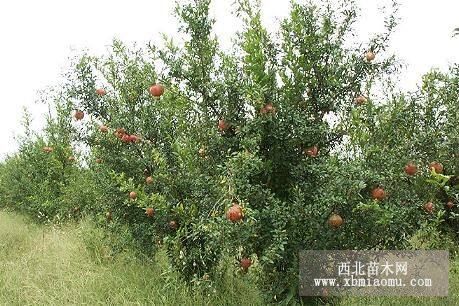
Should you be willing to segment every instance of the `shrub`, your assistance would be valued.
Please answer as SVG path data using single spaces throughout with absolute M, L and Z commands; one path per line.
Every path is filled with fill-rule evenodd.
M 232 50 L 222 50 L 212 30 L 214 21 L 209 15 L 210 0 L 200 0 L 179 5 L 176 11 L 181 23 L 182 44 L 178 44 L 166 38 L 163 46 L 130 49 L 115 39 L 109 55 L 98 58 L 84 54 L 69 73 L 56 103 L 57 117 L 49 120 L 43 137 L 25 141 L 18 154 L 6 161 L 1 170 L 5 201 L 31 212 L 43 212 L 48 216 L 62 215 L 62 211 L 91 214 L 110 231 L 116 247 L 122 249 L 127 241 L 134 241 L 140 251 L 151 256 L 163 244 L 171 264 L 189 283 L 205 285 L 227 272 L 228 261 L 234 272 L 253 276 L 271 299 L 291 299 L 297 292 L 298 251 L 302 249 L 386 249 L 410 247 L 410 237 L 424 237 L 425 228 L 434 228 L 436 233 L 453 232 L 457 227 L 457 207 L 445 209 L 443 205 L 448 200 L 458 201 L 458 92 L 458 67 L 452 67 L 450 73 L 433 72 L 425 76 L 422 89 L 410 94 L 397 94 L 389 87 L 390 98 L 380 104 L 373 96 L 376 84 L 386 85 L 398 68 L 394 57 L 387 54 L 388 41 L 395 26 L 394 14 L 387 15 L 384 33 L 377 35 L 366 44 L 352 46 L 353 25 L 358 18 L 356 7 L 347 1 L 339 1 L 337 6 L 292 3 L 290 15 L 282 21 L 279 33 L 273 35 L 263 27 L 259 6 L 246 0 L 236 1 L 237 13 L 244 25 Z M 88 151 L 79 169 L 67 160 L 74 140 Z M 428 171 L 428 165 L 435 161 L 442 163 L 444 174 Z M 85 118 L 74 125 L 70 124 L 74 109 Z M 404 167 L 410 163 L 416 165 L 417 173 L 407 174 Z M 37 149 L 46 145 L 55 148 L 51 155 Z M 426 202 L 434 202 L 433 213 L 423 208 Z M 24 174 L 39 178 L 30 183 L 24 179 Z M 241 259 L 252 264 L 249 269 L 241 267 Z
M 384 55 L 388 38 L 395 24 L 393 16 L 387 18 L 387 33 L 375 37 L 367 46 L 345 47 L 357 17 L 355 6 L 344 3 L 337 9 L 293 3 L 290 16 L 282 22 L 279 39 L 274 39 L 262 25 L 259 7 L 246 1 L 238 1 L 238 14 L 246 24 L 232 53 L 221 50 L 212 32 L 213 20 L 208 16 L 210 0 L 180 5 L 177 9 L 185 39 L 182 47 L 166 39 L 164 48 L 152 47 L 131 51 L 118 41 L 114 41 L 112 54 L 105 58 L 83 57 L 76 67 L 68 93 L 76 109 L 81 109 L 91 117 L 82 140 L 91 148 L 92 160 L 101 157 L 103 164 L 89 163 L 106 180 L 109 176 L 120 190 L 110 203 L 114 224 L 121 226 L 127 222 L 132 232 L 147 245 L 155 240 L 165 243 L 171 261 L 187 280 L 198 282 L 206 275 L 214 276 L 220 259 L 228 253 L 238 258 L 249 257 L 258 262 L 274 295 L 282 295 L 296 280 L 295 268 L 298 250 L 307 247 L 336 247 L 352 245 L 353 231 L 346 234 L 328 229 L 326 223 L 330 214 L 335 211 L 342 211 L 352 224 L 351 209 L 344 204 L 347 198 L 324 188 L 332 182 L 332 171 L 339 172 L 344 163 L 330 153 L 341 140 L 342 131 L 334 129 L 326 118 L 332 115 L 345 116 L 354 108 L 353 101 L 376 78 L 389 73 L 394 69 L 393 58 Z M 226 219 L 226 210 L 235 202 L 243 207 L 244 220 L 233 223 Z M 166 90 L 162 96 L 152 96 L 148 90 L 152 84 L 162 84 Z M 363 56 L 368 49 L 378 54 L 378 61 L 370 64 Z M 370 235 L 360 243 L 367 246 L 378 244 L 380 237 Z M 148 208 L 154 208 L 154 218 L 148 218 L 144 212 Z M 157 74 L 154 63 L 159 63 L 165 68 L 161 74 Z M 99 125 L 109 126 L 110 133 L 99 132 Z M 169 221 L 176 221 L 178 229 L 168 228 Z M 106 95 L 96 95 L 99 87 L 106 89 Z M 145 176 L 152 176 L 153 184 L 146 184 Z M 139 136 L 141 140 L 132 142 L 129 135 Z M 135 200 L 127 196 L 134 191 L 137 195 Z M 356 180 L 354 189 L 361 187 L 361 182 Z M 341 193 L 338 181 L 334 190 Z
M 28 212 L 36 218 L 46 221 L 65 218 L 71 209 L 61 205 L 61 199 L 65 187 L 78 170 L 75 162 L 67 158 L 74 155 L 70 142 L 70 130 L 61 119 L 66 117 L 67 111 L 63 108 L 59 108 L 60 116 L 55 118 L 49 117 L 43 135 L 32 132 L 30 128 L 30 117 L 26 111 L 23 123 L 26 132 L 19 140 L 19 149 L 17 153 L 5 159 L 0 174 L 1 201 L 3 205 Z

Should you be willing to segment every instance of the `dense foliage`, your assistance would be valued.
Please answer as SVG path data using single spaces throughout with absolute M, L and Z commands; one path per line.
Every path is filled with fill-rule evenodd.
M 158 247 L 165 246 L 171 264 L 187 281 L 203 285 L 222 273 L 222 260 L 231 257 L 240 273 L 253 273 L 262 287 L 275 299 L 296 295 L 298 251 L 302 249 L 361 249 L 410 247 L 409 239 L 427 227 L 446 232 L 458 232 L 459 116 L 459 67 L 455 66 L 447 73 L 433 72 L 425 76 L 422 87 L 414 93 L 402 94 L 387 86 L 387 100 L 371 99 L 375 84 L 385 84 L 398 69 L 395 58 L 387 54 L 389 38 L 395 26 L 395 16 L 389 13 L 385 23 L 385 33 L 378 34 L 366 44 L 354 45 L 351 40 L 358 13 L 352 2 L 342 1 L 335 5 L 314 6 L 293 2 L 289 17 L 282 21 L 279 33 L 272 35 L 263 25 L 259 6 L 246 0 L 237 0 L 237 13 L 244 25 L 232 50 L 222 50 L 212 30 L 214 21 L 209 15 L 210 0 L 198 0 L 178 6 L 177 14 L 181 22 L 182 44 L 166 39 L 163 47 L 129 48 L 115 40 L 111 52 L 105 57 L 82 56 L 69 73 L 54 102 L 58 114 L 49 120 L 43 135 L 33 136 L 28 131 L 18 153 L 6 160 L 0 171 L 2 203 L 49 217 L 91 214 L 121 237 L 133 239 L 142 251 L 151 254 Z M 79 164 L 69 159 L 75 149 L 81 156 Z

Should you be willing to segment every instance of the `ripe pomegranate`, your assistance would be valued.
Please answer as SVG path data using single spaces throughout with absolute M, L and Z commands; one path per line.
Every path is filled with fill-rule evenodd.
M 414 176 L 417 172 L 417 167 L 414 163 L 410 163 L 406 165 L 404 169 L 405 173 L 410 176 Z
M 433 213 L 434 209 L 434 205 L 433 202 L 429 202 L 425 204 L 424 207 L 425 211 L 429 213 Z
M 74 116 L 76 120 L 82 120 L 84 117 L 84 113 L 81 111 L 79 110 L 75 112 Z
M 246 270 L 250 267 L 252 263 L 251 259 L 247 258 L 242 258 L 240 262 L 240 267 L 241 265 L 242 269 Z
M 108 127 L 104 125 L 102 125 L 99 127 L 99 131 L 103 133 L 109 132 L 108 131 Z
M 374 189 L 373 189 L 371 193 L 372 198 L 381 201 L 385 199 L 386 195 L 386 193 L 384 189 L 379 187 Z
M 127 143 L 131 141 L 130 135 L 125 134 L 121 137 L 121 141 L 125 143 Z
M 101 88 L 100 88 L 96 90 L 96 93 L 100 96 L 104 96 L 106 93 L 105 89 Z
M 268 114 L 275 115 L 276 111 L 273 105 L 271 104 L 273 103 L 269 103 L 267 104 L 259 111 L 263 114 Z
M 114 133 L 117 138 L 122 139 L 122 138 L 126 133 L 125 129 L 123 128 L 120 128 L 116 129 L 115 133 Z
M 206 153 L 205 149 L 204 148 L 200 148 L 198 152 L 198 153 L 200 156 L 201 157 L 205 157 Z
M 370 62 L 374 60 L 375 58 L 375 53 L 371 51 L 367 51 L 365 54 L 365 57 L 368 62 Z
M 129 137 L 129 141 L 133 143 L 138 143 L 140 141 L 140 137 L 139 137 L 136 135 L 130 135 Z
M 367 100 L 364 96 L 360 95 L 361 96 L 356 97 L 354 102 L 356 102 L 354 103 L 360 106 L 366 103 L 367 101 Z
M 330 226 L 334 229 L 338 228 L 343 224 L 343 220 L 341 216 L 337 214 L 333 213 L 329 218 L 328 222 Z
M 146 209 L 145 213 L 148 218 L 150 218 L 154 216 L 154 212 L 153 208 L 146 208 Z
M 233 203 L 232 207 L 228 209 L 227 214 L 227 219 L 233 222 L 235 222 L 240 221 L 243 217 L 242 207 L 239 205 L 235 203 Z
M 104 163 L 102 162 L 104 161 L 100 158 L 98 158 L 94 161 L 98 164 Z
M 171 220 L 173 221 L 170 221 L 168 225 L 169 225 L 169 226 L 172 230 L 176 230 L 178 228 L 178 224 L 175 220 Z
M 218 129 L 222 132 L 226 131 L 228 129 L 228 125 L 224 119 L 220 119 L 218 123 Z
M 442 164 L 438 162 L 433 162 L 429 164 L 429 169 L 430 171 L 435 170 L 436 173 L 439 174 L 443 173 L 443 171 L 444 169 Z
M 151 185 L 153 182 L 153 178 L 150 176 L 149 175 L 146 179 L 146 183 L 149 185 Z
M 163 95 L 164 91 L 164 87 L 162 85 L 156 84 L 154 85 L 152 85 L 149 90 L 150 94 L 155 97 L 159 97 Z
M 135 191 L 131 191 L 129 195 L 130 199 L 135 200 L 137 197 L 137 193 Z
M 451 200 L 447 202 L 446 207 L 448 209 L 452 209 L 454 206 L 453 200 L 452 202 Z
M 112 219 L 112 213 L 111 212 L 107 212 L 105 216 L 106 216 L 107 221 L 111 221 Z
M 69 159 L 67 160 L 72 162 L 76 160 L 77 159 L 73 156 L 69 156 L 68 158 Z
M 54 149 L 51 147 L 44 147 L 42 150 L 47 153 L 52 153 Z
M 313 147 L 308 148 L 304 150 L 304 154 L 312 157 L 316 157 L 318 154 L 318 148 L 317 146 L 313 146 Z
M 276 116 L 276 108 L 271 104 L 273 103 L 267 103 L 269 104 L 265 105 L 265 110 L 266 108 L 267 113 L 269 113 L 274 116 L 275 114 Z
M 275 110 L 274 105 L 273 107 L 272 103 L 269 103 L 265 105 L 265 108 L 267 112 L 271 112 Z

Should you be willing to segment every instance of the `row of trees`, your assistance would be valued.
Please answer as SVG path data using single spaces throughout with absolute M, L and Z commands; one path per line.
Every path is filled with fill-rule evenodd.
M 26 133 L 18 152 L 5 160 L 0 169 L 1 203 L 30 213 L 40 218 L 53 221 L 90 215 L 108 229 L 116 233 L 121 246 L 127 236 L 145 253 L 151 255 L 160 247 L 166 250 L 172 266 L 191 284 L 208 284 L 229 267 L 254 276 L 271 300 L 296 296 L 298 253 L 299 249 L 372 249 L 411 248 L 410 237 L 432 231 L 457 240 L 458 224 L 459 125 L 459 66 L 453 66 L 446 74 L 435 71 L 424 76 L 422 87 L 414 93 L 400 94 L 389 84 L 399 68 L 394 56 L 387 55 L 387 48 L 396 20 L 392 12 L 387 16 L 385 32 L 377 35 L 366 44 L 350 44 L 358 14 L 353 2 L 341 1 L 336 5 L 317 6 L 293 2 L 289 17 L 282 21 L 279 33 L 272 35 L 262 24 L 259 6 L 246 0 L 237 0 L 237 13 L 244 25 L 231 51 L 222 50 L 212 30 L 214 21 L 209 15 L 210 0 L 185 2 L 177 7 L 183 41 L 180 45 L 166 38 L 162 47 L 130 48 L 115 40 L 109 55 L 102 57 L 84 55 L 78 59 L 51 101 L 56 114 L 49 116 L 44 132 L 35 134 L 29 127 L 29 117 L 25 118 Z M 384 88 L 386 98 L 380 101 L 372 98 L 376 84 Z

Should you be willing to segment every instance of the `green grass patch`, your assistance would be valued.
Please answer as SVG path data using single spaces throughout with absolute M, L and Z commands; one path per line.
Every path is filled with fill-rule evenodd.
M 222 286 L 216 286 L 215 291 L 192 290 L 182 283 L 174 273 L 170 272 L 164 255 L 160 254 L 153 260 L 142 259 L 128 251 L 113 258 L 104 243 L 102 233 L 88 222 L 67 225 L 63 227 L 43 226 L 32 225 L 21 217 L 10 213 L 0 212 L 0 305 L 66 305 L 70 304 L 105 305 L 262 305 L 261 294 L 243 279 L 229 278 L 224 281 Z

